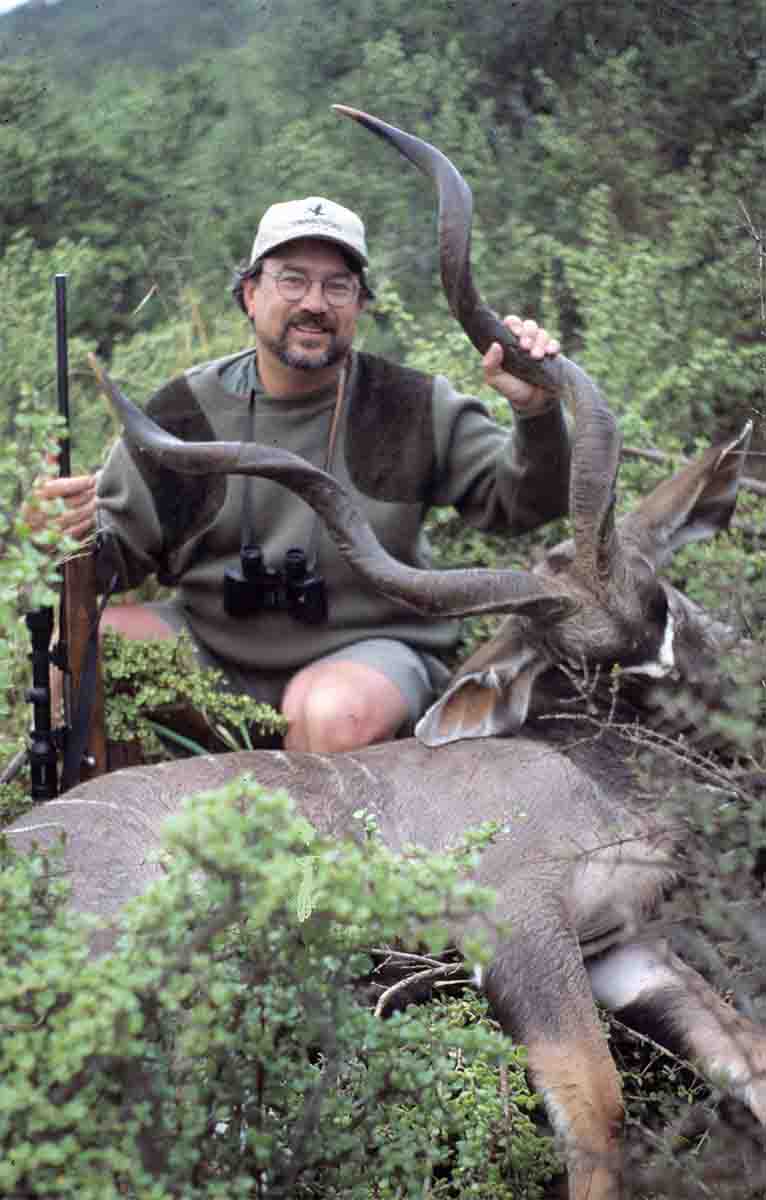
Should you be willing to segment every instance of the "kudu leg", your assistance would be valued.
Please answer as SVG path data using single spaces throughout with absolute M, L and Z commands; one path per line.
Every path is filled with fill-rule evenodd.
M 617 1200 L 622 1195 L 620 1142 L 623 1116 L 621 1085 L 593 1000 L 590 985 L 576 938 L 560 928 L 560 918 L 552 923 L 513 939 L 495 958 L 482 983 L 494 1012 L 508 1036 L 527 1047 L 531 1084 L 542 1097 L 564 1153 L 568 1170 L 569 1200 Z
M 766 1029 L 757 1025 L 725 1003 L 700 975 L 681 961 L 664 942 L 657 943 L 641 942 L 621 946 L 595 960 L 588 968 L 595 997 L 631 1028 L 645 1034 L 696 1064 L 703 1073 L 743 1101 L 762 1124 L 766 1125 Z

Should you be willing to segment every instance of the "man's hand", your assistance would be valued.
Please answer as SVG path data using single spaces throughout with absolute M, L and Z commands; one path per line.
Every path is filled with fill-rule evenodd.
M 482 359 L 486 382 L 509 400 L 514 411 L 522 416 L 536 416 L 550 407 L 552 397 L 541 387 L 531 385 L 504 371 L 501 366 L 503 355 L 501 345 L 495 341 Z M 532 358 L 541 359 L 547 356 L 553 357 L 560 352 L 560 344 L 549 336 L 546 330 L 531 319 L 523 320 L 519 316 L 509 315 L 503 322 L 518 339 L 522 349 L 529 352 Z
M 49 478 L 41 477 L 35 482 L 31 498 L 23 505 L 23 518 L 35 534 L 46 529 L 54 529 L 78 539 L 82 539 L 92 532 L 95 520 L 96 502 L 96 476 L 85 475 L 63 478 Z M 46 510 L 48 503 L 57 499 L 63 500 L 65 508 L 52 519 Z

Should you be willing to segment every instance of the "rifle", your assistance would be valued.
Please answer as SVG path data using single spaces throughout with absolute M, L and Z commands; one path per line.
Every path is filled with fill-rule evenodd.
M 59 621 L 59 640 L 49 651 L 53 622 L 52 610 L 44 609 L 28 614 L 26 619 L 32 642 L 33 685 L 28 695 L 34 715 L 28 754 L 30 765 L 32 796 L 36 799 L 50 798 L 80 781 L 105 772 L 107 765 L 102 683 L 98 659 L 98 608 L 94 551 L 87 548 L 63 563 Z M 65 422 L 65 433 L 60 445 L 59 465 L 62 478 L 71 475 L 68 350 L 65 273 L 55 276 L 57 389 L 58 409 Z M 63 672 L 64 726 L 54 730 L 51 711 L 50 668 L 52 663 Z M 58 777 L 59 753 L 62 757 L 60 781 Z

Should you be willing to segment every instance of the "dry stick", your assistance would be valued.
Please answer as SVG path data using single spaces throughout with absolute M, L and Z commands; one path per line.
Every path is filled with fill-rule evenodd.
M 758 228 L 755 223 L 744 203 L 740 200 L 740 204 L 745 220 L 745 227 L 754 243 L 756 253 L 761 325 L 761 334 L 766 342 L 766 235 L 763 229 Z M 766 389 L 766 378 L 764 384 Z
M 410 952 L 399 951 L 390 947 L 372 947 L 369 953 L 379 955 L 386 960 L 380 966 L 386 966 L 390 964 L 409 965 L 424 967 L 428 966 L 437 967 L 445 965 L 444 960 L 439 958 Z
M 419 983 L 456 973 L 464 968 L 462 963 L 447 964 L 414 973 L 400 980 L 386 989 L 378 999 L 375 1010 L 375 1016 L 381 1018 L 391 999 L 396 995 Z
M 5 766 L 0 775 L 0 785 L 4 785 L 13 781 L 23 768 L 27 767 L 28 759 L 28 751 L 26 745 L 15 754 Z
M 671 1060 L 678 1066 L 688 1071 L 700 1079 L 702 1078 L 699 1071 L 692 1062 L 676 1054 L 647 1035 L 639 1032 L 626 1025 L 611 1013 L 608 1015 L 609 1024 L 620 1030 L 620 1032 L 634 1041 L 650 1048 L 662 1056 Z

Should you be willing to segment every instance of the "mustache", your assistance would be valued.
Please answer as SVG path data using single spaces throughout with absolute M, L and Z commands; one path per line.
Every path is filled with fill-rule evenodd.
M 298 326 L 315 328 L 321 331 L 333 332 L 335 327 L 334 322 L 320 315 L 306 311 L 301 311 L 289 319 L 287 323 L 286 328 Z

